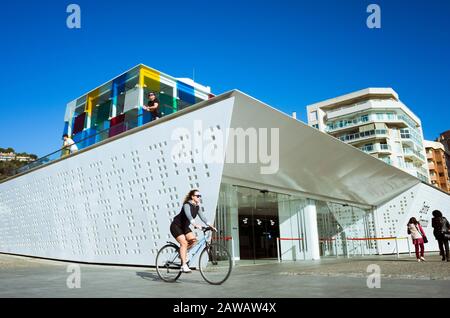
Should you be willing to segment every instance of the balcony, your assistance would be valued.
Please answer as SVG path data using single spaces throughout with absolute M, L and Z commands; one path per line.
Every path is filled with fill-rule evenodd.
M 369 145 L 359 148 L 361 150 L 365 152 L 370 154 L 377 153 L 383 153 L 388 154 L 392 153 L 391 147 L 389 145 L 385 144 L 375 144 L 373 145 Z
M 410 135 L 406 136 L 405 137 L 402 133 L 401 135 L 401 139 L 402 143 L 404 143 L 408 146 L 413 147 L 415 145 L 415 141 L 412 139 Z
M 426 169 L 422 167 L 418 167 L 417 170 L 421 173 L 425 175 L 428 175 L 429 171 Z
M 412 147 L 410 148 L 417 147 L 422 148 L 423 146 L 423 142 L 420 136 L 417 135 L 417 133 L 415 134 L 410 133 L 406 132 L 401 132 L 400 135 L 402 143 L 406 144 L 408 148 L 409 147 Z
M 375 114 L 371 114 L 364 119 L 360 118 L 346 121 L 344 119 L 345 123 L 337 123 L 334 125 L 330 125 L 325 128 L 326 133 L 332 133 L 337 132 L 356 127 L 362 125 L 373 123 L 385 123 L 390 125 L 394 125 L 399 128 L 407 128 L 408 126 L 404 117 L 406 116 L 400 115 L 384 116 L 380 118 Z M 327 117 L 328 121 L 331 118 Z
M 413 160 L 419 161 L 421 162 L 426 161 L 425 156 L 424 157 L 421 153 L 410 148 L 403 148 L 403 150 L 404 156 L 409 158 Z
M 327 119 L 334 119 L 339 117 L 366 110 L 383 108 L 387 109 L 394 108 L 391 100 L 367 100 L 369 101 L 364 101 L 353 105 L 349 107 L 345 106 L 340 108 L 327 111 L 325 110 L 327 114 Z
M 415 175 L 416 173 L 416 172 L 426 176 L 428 175 L 429 171 L 421 166 L 418 166 L 414 164 L 411 162 L 406 162 L 403 164 L 402 162 L 401 167 L 409 171 L 408 172 Z
M 392 152 L 391 146 L 390 146 L 387 144 L 379 144 L 379 152 L 389 153 L 393 153 Z
M 341 131 L 347 129 L 353 128 L 361 125 L 366 124 L 373 122 L 372 120 L 354 120 L 356 121 L 351 121 L 351 122 L 347 124 L 337 125 L 333 125 L 332 127 L 328 126 L 325 128 L 325 132 L 330 133 Z
M 352 134 L 344 135 L 337 138 L 342 141 L 347 143 L 351 143 L 357 141 L 376 138 L 387 138 L 388 136 L 388 131 L 384 129 L 376 129 L 378 130 L 373 130 L 362 132 Z
M 418 177 L 421 180 L 425 182 L 429 182 L 426 172 L 425 174 L 423 174 L 420 172 L 416 172 L 417 179 Z

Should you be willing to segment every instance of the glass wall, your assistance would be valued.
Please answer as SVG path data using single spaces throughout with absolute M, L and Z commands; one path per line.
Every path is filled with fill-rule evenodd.
M 252 263 L 270 261 L 277 261 L 280 257 L 284 260 L 297 260 L 307 258 L 308 246 L 304 224 L 304 216 L 305 199 L 295 198 L 289 195 L 222 183 L 219 198 L 216 217 L 216 226 L 219 230 L 219 237 L 227 238 L 226 243 L 228 248 L 234 252 L 235 258 L 244 261 L 251 261 Z
M 377 244 L 373 211 L 326 201 L 311 200 L 290 195 L 233 185 L 223 183 L 221 187 L 216 217 L 216 226 L 219 230 L 218 238 L 233 252 L 235 259 L 245 262 L 257 263 L 278 260 L 291 261 L 312 259 L 313 249 L 319 249 L 321 257 L 354 256 L 377 254 Z M 308 213 L 317 213 L 317 224 L 318 242 L 310 241 L 312 229 L 307 224 L 316 224 L 308 222 Z
M 322 201 L 316 201 L 317 217 L 318 222 L 319 240 L 321 256 L 347 256 L 369 255 L 376 254 L 378 250 L 377 242 L 375 232 L 374 214 L 372 210 L 366 210 L 353 206 L 348 205 Z
M 148 92 L 154 92 L 160 102 L 160 112 L 162 116 L 166 116 L 199 102 L 206 100 L 210 97 L 209 93 L 201 91 L 179 80 L 172 78 L 157 71 L 143 66 L 139 66 L 121 75 L 77 100 L 75 107 L 71 112 L 72 121 L 65 123 L 64 130 L 70 133 L 80 149 L 84 148 L 90 145 L 147 123 L 152 119 L 149 112 L 143 111 L 143 105 L 148 105 Z

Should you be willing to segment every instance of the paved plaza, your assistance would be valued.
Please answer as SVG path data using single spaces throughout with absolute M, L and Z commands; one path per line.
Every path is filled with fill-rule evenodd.
M 69 277 L 73 272 L 73 264 L 69 263 L 0 254 L 0 297 L 55 297 L 59 298 L 74 297 L 92 298 L 101 297 L 144 297 L 157 298 L 174 297 L 197 298 L 242 298 L 265 297 L 271 298 L 334 297 L 352 298 L 359 297 L 450 297 L 450 263 L 442 262 L 438 255 L 427 255 L 427 262 L 417 263 L 413 257 L 404 254 L 398 259 L 394 256 L 377 256 L 353 258 L 331 258 L 318 261 L 301 261 L 280 264 L 272 261 L 262 262 L 241 262 L 235 267 L 229 280 L 221 286 L 213 286 L 206 283 L 198 272 L 182 275 L 176 283 L 161 282 L 153 268 L 89 265 L 80 264 L 80 288 L 68 288 L 67 282 Z M 380 288 L 368 288 L 367 283 L 375 265 L 380 271 Z

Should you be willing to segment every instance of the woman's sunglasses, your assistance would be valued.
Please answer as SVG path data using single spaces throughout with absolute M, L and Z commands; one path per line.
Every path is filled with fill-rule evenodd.
M 201 195 L 194 195 L 195 197 L 200 198 L 203 196 Z

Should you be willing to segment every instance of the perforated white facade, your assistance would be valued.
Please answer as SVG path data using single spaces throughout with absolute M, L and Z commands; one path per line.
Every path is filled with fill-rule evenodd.
M 180 143 L 180 138 L 193 138 L 186 135 L 171 134 L 179 127 L 193 132 L 193 121 L 202 118 L 208 119 L 204 129 L 212 131 L 225 129 L 230 123 L 233 102 L 232 98 L 218 103 L 211 107 L 204 108 L 126 136 L 11 180 L 0 185 L 0 252 L 85 262 L 125 264 L 152 264 L 159 247 L 172 238 L 169 231 L 170 220 L 179 213 L 184 194 L 193 188 L 201 188 L 205 197 L 202 208 L 210 221 L 214 219 L 222 172 L 223 164 L 207 164 L 200 162 L 176 163 L 171 156 L 189 157 L 188 151 L 174 152 L 175 145 Z M 214 143 L 212 139 L 204 142 Z

